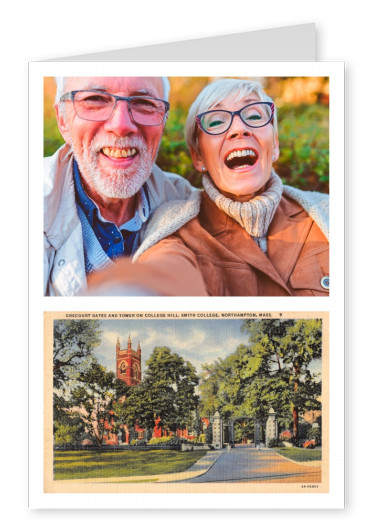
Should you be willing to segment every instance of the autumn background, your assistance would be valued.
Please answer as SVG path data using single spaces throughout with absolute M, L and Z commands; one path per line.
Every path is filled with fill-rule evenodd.
M 269 77 L 267 78 L 252 78 L 261 82 L 267 93 L 273 98 L 277 107 L 280 150 L 279 160 L 273 166 L 285 183 L 306 190 L 329 192 L 329 79 L 324 77 Z M 157 163 L 163 169 L 183 176 L 196 186 L 201 187 L 201 177 L 193 166 L 184 138 L 184 124 L 191 104 L 205 85 L 217 78 L 210 77 L 170 77 L 171 90 L 170 97 L 171 109 L 162 141 Z M 52 155 L 64 142 L 57 128 L 54 109 L 54 101 L 56 88 L 54 78 L 46 77 L 44 99 L 44 156 Z

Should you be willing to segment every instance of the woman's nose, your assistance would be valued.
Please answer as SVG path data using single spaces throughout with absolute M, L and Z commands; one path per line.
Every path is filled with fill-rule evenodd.
M 104 127 L 106 131 L 112 132 L 118 136 L 126 136 L 137 132 L 138 128 L 137 124 L 133 120 L 131 115 L 129 111 L 128 102 L 126 101 L 117 101 L 116 105 L 110 118 L 105 122 Z
M 240 117 L 241 116 L 235 115 L 233 119 L 232 123 L 227 133 L 228 138 L 247 137 L 252 136 L 252 129 L 245 124 Z

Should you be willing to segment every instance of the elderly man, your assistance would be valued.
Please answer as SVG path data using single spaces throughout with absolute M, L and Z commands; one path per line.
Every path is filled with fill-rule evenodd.
M 168 98 L 169 86 L 167 78 L 116 77 L 88 78 L 57 78 L 56 112 L 59 129 L 66 143 L 51 157 L 45 158 L 45 205 L 44 209 L 45 253 L 44 262 L 45 274 L 44 287 L 46 295 L 72 296 L 83 292 L 87 284 L 87 275 L 111 265 L 119 256 L 131 256 L 139 247 L 142 236 L 142 230 L 154 210 L 163 203 L 179 199 L 188 199 L 194 192 L 188 182 L 176 175 L 165 173 L 154 164 L 158 151 L 169 108 Z

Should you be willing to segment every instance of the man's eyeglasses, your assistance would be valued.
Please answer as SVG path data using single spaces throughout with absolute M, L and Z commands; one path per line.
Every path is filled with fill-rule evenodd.
M 61 102 L 71 100 L 73 103 L 75 111 L 78 117 L 85 120 L 97 122 L 103 122 L 109 119 L 114 111 L 118 101 L 126 101 L 128 105 L 128 111 L 135 124 L 147 126 L 158 126 L 163 122 L 171 105 L 167 101 L 147 96 L 137 96 L 123 97 L 96 90 L 76 90 L 64 94 L 60 99 Z
M 248 105 L 237 111 L 217 110 L 213 110 L 202 113 L 196 116 L 196 122 L 202 131 L 211 135 L 217 135 L 222 134 L 228 131 L 232 124 L 234 116 L 239 116 L 244 124 L 251 128 L 257 128 L 264 127 L 272 121 L 275 107 L 273 103 L 269 102 L 257 102 Z

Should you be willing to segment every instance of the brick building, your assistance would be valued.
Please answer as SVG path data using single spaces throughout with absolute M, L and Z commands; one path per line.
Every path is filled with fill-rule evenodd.
M 139 341 L 136 351 L 132 347 L 132 340 L 129 334 L 128 339 L 127 348 L 122 350 L 119 338 L 119 336 L 116 343 L 116 377 L 124 381 L 129 386 L 134 386 L 142 382 L 141 359 L 141 346 Z M 113 423 L 112 412 L 110 412 L 110 419 L 105 424 L 106 433 L 104 437 L 106 445 L 119 444 L 118 434 L 114 433 L 113 428 Z M 155 425 L 152 436 L 156 438 L 173 435 L 170 431 L 163 428 L 158 417 L 155 421 Z M 128 444 L 132 441 L 129 440 L 129 431 L 127 426 L 122 426 L 120 430 L 122 434 L 122 442 Z M 187 428 L 177 430 L 176 435 L 180 437 L 193 438 L 188 432 Z M 143 438 L 144 429 L 136 425 L 135 428 L 139 439 Z

